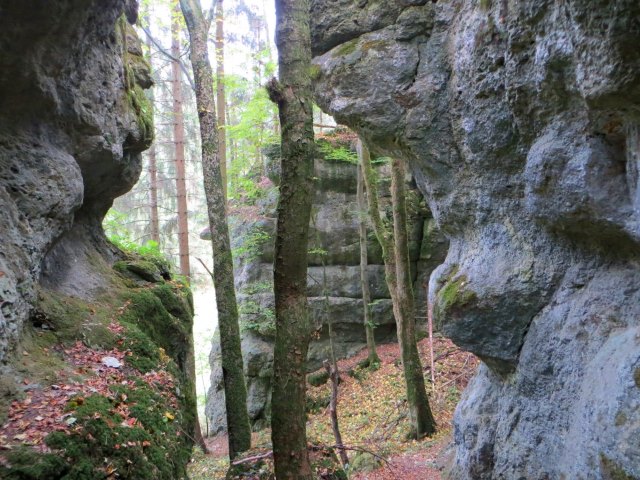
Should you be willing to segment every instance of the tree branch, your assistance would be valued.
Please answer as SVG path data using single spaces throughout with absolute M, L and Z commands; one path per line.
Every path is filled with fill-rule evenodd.
M 207 266 L 200 258 L 196 257 L 196 259 L 200 262 L 207 272 L 211 277 L 213 279 L 214 279 L 214 275 L 213 274 Z
M 159 52 L 166 56 L 170 60 L 175 62 L 178 64 L 185 75 L 189 83 L 192 90 L 195 91 L 195 86 L 193 80 L 190 75 L 187 68 L 181 60 L 182 59 L 177 58 L 165 49 L 162 46 L 151 34 L 147 27 L 141 26 L 142 29 L 151 42 L 155 45 Z

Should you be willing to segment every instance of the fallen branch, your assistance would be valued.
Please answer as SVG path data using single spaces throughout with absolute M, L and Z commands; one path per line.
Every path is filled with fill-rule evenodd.
M 234 460 L 231 465 L 238 465 L 248 463 L 259 460 L 262 460 L 273 457 L 273 451 L 269 451 L 262 454 L 257 455 L 249 457 L 239 460 Z

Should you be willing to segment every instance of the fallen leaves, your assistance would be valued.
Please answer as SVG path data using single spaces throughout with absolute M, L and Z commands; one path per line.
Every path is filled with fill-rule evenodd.
M 85 397 L 97 394 L 113 399 L 114 403 L 113 411 L 123 417 L 123 425 L 130 427 L 139 425 L 138 419 L 131 416 L 125 393 L 114 396 L 111 387 L 115 385 L 129 385 L 134 377 L 140 379 L 169 398 L 169 405 L 173 408 L 178 408 L 173 377 L 165 370 L 152 371 L 145 374 L 126 366 L 126 359 L 131 352 L 116 348 L 109 350 L 91 349 L 79 341 L 72 345 L 64 347 L 58 346 L 51 349 L 73 368 L 73 372 L 60 372 L 56 382 L 48 386 L 42 386 L 24 381 L 25 386 L 23 398 L 12 401 L 7 420 L 0 428 L 0 450 L 10 450 L 20 445 L 29 445 L 42 452 L 49 451 L 44 442 L 45 436 L 54 431 L 70 432 L 81 428 L 72 412 L 85 403 Z M 119 324 L 113 321 L 108 328 L 117 335 L 123 335 L 126 330 Z M 165 414 L 166 421 L 174 421 L 175 415 L 168 410 Z M 93 417 L 100 418 L 100 414 L 96 412 Z M 141 446 L 150 446 L 147 441 Z M 132 445 L 120 445 L 124 448 Z

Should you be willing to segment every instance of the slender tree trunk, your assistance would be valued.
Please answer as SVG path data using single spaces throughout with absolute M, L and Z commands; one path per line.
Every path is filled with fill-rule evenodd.
M 426 391 L 422 366 L 417 345 L 415 326 L 415 299 L 412 284 L 408 243 L 408 237 L 406 199 L 405 166 L 402 159 L 392 159 L 392 181 L 391 185 L 396 262 L 397 293 L 399 310 L 402 321 L 398 333 L 401 338 L 403 365 L 405 376 L 407 380 L 407 392 L 410 414 L 417 438 L 434 434 L 436 429 L 435 420 L 431 411 Z
M 332 387 L 330 401 L 330 416 L 336 445 L 341 463 L 344 469 L 346 468 L 349 462 L 348 456 L 344 447 L 339 426 L 337 410 L 338 398 L 339 372 L 336 364 L 330 364 L 326 359 L 323 363 L 325 369 L 330 378 Z
M 371 296 L 370 295 L 368 274 L 367 269 L 368 263 L 367 240 L 367 233 L 365 213 L 367 209 L 365 200 L 362 168 L 358 167 L 357 180 L 357 200 L 359 216 L 360 267 L 362 296 L 364 315 L 364 322 L 368 352 L 368 362 L 369 366 L 380 362 L 379 358 L 377 354 L 374 333 L 374 329 L 371 318 L 370 311 Z M 360 145 L 358 149 L 360 152 L 362 148 Z M 359 144 L 362 141 L 358 140 Z
M 359 150 L 363 172 L 363 177 L 368 194 L 369 211 L 376 235 L 382 248 L 387 283 L 391 294 L 405 376 L 406 390 L 413 435 L 418 438 L 435 433 L 436 425 L 428 401 L 415 334 L 415 306 L 410 271 L 406 215 L 405 178 L 404 166 L 400 160 L 392 160 L 392 194 L 394 229 L 393 235 L 385 226 L 380 215 L 377 197 L 377 188 L 368 150 L 361 142 Z
M 309 14 L 309 0 L 276 0 L 276 42 L 279 54 L 279 81 L 272 79 L 268 86 L 270 97 L 278 105 L 281 128 L 282 164 L 282 176 L 278 206 L 274 269 L 274 284 L 276 319 L 276 337 L 274 353 L 274 378 L 272 400 L 272 438 L 276 478 L 280 480 L 311 480 L 312 474 L 307 449 L 306 432 L 305 387 L 306 361 L 310 336 L 309 314 L 307 300 L 307 250 L 311 203 L 314 145 L 311 84 L 309 70 L 311 60 Z
M 432 387 L 435 392 L 435 364 L 434 360 L 433 339 L 433 303 L 429 299 L 429 289 L 427 284 L 426 289 L 427 307 L 428 329 L 429 342 L 430 356 L 430 370 Z
M 227 167 L 226 144 L 226 101 L 224 79 L 224 11 L 223 0 L 217 0 L 216 15 L 216 90 L 217 104 L 218 134 L 218 153 L 221 170 L 221 172 L 225 200 L 227 197 Z
M 207 48 L 208 26 L 201 9 L 199 0 L 180 0 L 180 5 L 189 31 L 191 50 L 190 56 L 196 89 L 196 102 L 199 118 L 202 148 L 202 166 L 210 229 L 213 233 L 212 240 L 214 267 L 213 277 L 215 284 L 221 347 L 222 363 L 230 459 L 236 458 L 237 454 L 250 448 L 251 434 L 246 404 L 247 393 L 244 379 L 238 320 L 238 312 L 234 287 L 233 267 L 226 213 L 226 204 L 223 191 L 220 160 L 218 156 L 215 100 L 212 82 L 213 75 Z
M 157 173 L 158 175 L 157 162 L 156 142 L 155 138 L 148 152 L 149 166 L 148 170 L 149 176 L 149 190 L 150 212 L 151 230 L 150 235 L 152 240 L 159 244 L 160 240 L 159 225 L 158 200 L 158 186 Z M 154 88 L 149 89 L 151 104 L 155 106 L 154 97 Z M 146 40 L 148 51 L 152 52 L 152 44 L 151 40 L 147 35 Z M 145 14 L 147 26 L 149 23 L 148 7 Z M 148 59 L 151 66 L 151 54 Z
M 151 239 L 159 244 L 160 240 L 159 225 L 158 202 L 158 192 L 157 169 L 157 160 L 155 142 L 151 146 L 149 152 L 149 160 L 150 196 L 150 206 L 151 228 Z
M 173 102 L 173 127 L 176 176 L 176 190 L 178 213 L 178 234 L 179 256 L 180 273 L 188 278 L 191 277 L 189 255 L 189 239 L 185 163 L 185 153 L 184 139 L 185 139 L 181 71 L 178 61 L 171 61 L 172 96 Z M 179 58 L 180 54 L 179 35 L 179 26 L 175 17 L 171 24 L 172 41 L 171 48 L 171 53 L 174 58 Z

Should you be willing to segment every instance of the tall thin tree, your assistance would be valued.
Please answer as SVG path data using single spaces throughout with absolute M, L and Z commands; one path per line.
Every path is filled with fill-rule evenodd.
M 272 79 L 268 85 L 270 98 L 278 105 L 281 130 L 281 147 L 282 151 L 280 195 L 278 203 L 274 269 L 274 284 L 276 319 L 276 336 L 274 354 L 274 375 L 272 399 L 272 438 L 276 478 L 280 480 L 310 480 L 312 476 L 306 442 L 305 382 L 306 361 L 310 336 L 310 326 L 307 296 L 307 251 L 311 203 L 314 143 L 311 81 L 309 73 L 311 64 L 309 0 L 276 0 L 276 43 L 278 48 L 279 80 Z
M 392 159 L 391 184 L 393 219 L 393 232 L 385 226 L 379 211 L 377 187 L 368 149 L 361 141 L 358 151 L 363 172 L 363 177 L 368 194 L 369 212 L 377 238 L 382 248 L 386 279 L 392 300 L 405 378 L 406 390 L 413 435 L 417 438 L 436 433 L 436 424 L 429 403 L 426 391 L 422 367 L 417 346 L 415 331 L 415 302 L 411 279 L 408 244 L 405 181 L 405 170 L 403 162 L 398 159 Z
M 364 322 L 368 352 L 367 362 L 371 367 L 380 361 L 376 351 L 374 331 L 370 310 L 371 297 L 369 288 L 368 269 L 367 229 L 366 214 L 367 210 L 363 177 L 362 168 L 358 166 L 357 179 L 357 200 L 359 219 L 360 264 L 362 300 L 363 300 Z M 360 144 L 357 149 L 360 151 L 362 147 Z M 362 141 L 358 140 L 359 144 Z
M 224 51 L 224 9 L 223 0 L 217 0 L 216 13 L 216 37 L 215 41 L 216 59 L 216 88 L 218 132 L 218 153 L 220 164 L 224 195 L 227 199 L 227 169 L 226 140 L 226 100 L 224 78 L 225 69 L 224 64 L 225 60 Z
M 158 171 L 157 160 L 156 141 L 151 144 L 148 154 L 149 194 L 150 224 L 151 229 L 150 234 L 151 239 L 159 244 L 160 240 L 159 215 L 158 206 Z M 152 55 L 152 42 L 150 38 L 146 37 L 146 44 L 149 55 L 149 63 L 153 72 Z M 148 25 L 150 20 L 149 5 L 145 6 L 144 22 Z M 152 87 L 149 91 L 151 104 L 155 105 L 154 90 Z M 155 130 L 155 121 L 154 128 Z
M 223 190 L 220 160 L 218 153 L 218 138 L 212 68 L 209 60 L 207 43 L 209 26 L 209 22 L 203 14 L 199 0 L 180 0 L 180 5 L 188 28 L 190 40 L 190 58 L 194 74 L 197 107 L 200 127 L 204 183 L 210 229 L 212 233 L 212 243 L 214 266 L 213 276 L 216 292 L 221 349 L 229 450 L 229 456 L 233 459 L 241 452 L 250 448 L 251 433 L 246 403 L 247 395 L 243 371 L 238 319 L 238 311 L 234 286 L 233 266 L 226 212 L 226 203 Z
M 185 160 L 185 135 L 181 70 L 177 59 L 180 57 L 180 28 L 177 15 L 172 15 L 171 28 L 171 54 L 174 59 L 171 64 L 172 99 L 173 103 L 173 135 L 176 175 L 176 186 L 178 225 L 178 237 L 180 273 L 190 279 L 191 275 L 189 253 L 189 239 Z

